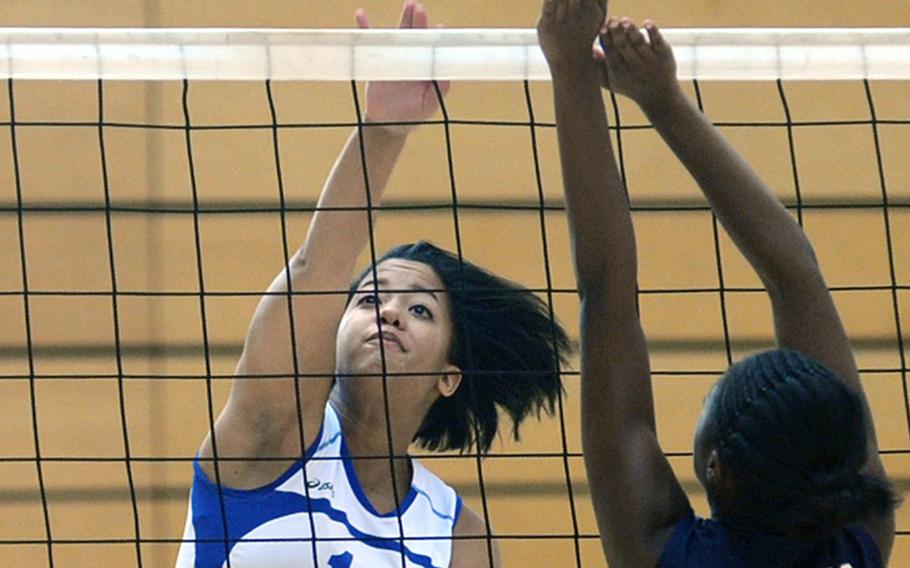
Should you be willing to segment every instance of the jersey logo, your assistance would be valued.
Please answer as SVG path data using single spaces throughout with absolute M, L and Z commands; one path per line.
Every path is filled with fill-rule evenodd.
M 316 478 L 312 478 L 307 481 L 307 488 L 311 490 L 315 490 L 321 492 L 330 492 L 333 499 L 335 496 L 333 483 L 328 481 L 327 482 L 323 482 Z
M 329 568 L 351 568 L 353 560 L 353 555 L 349 552 L 345 552 L 345 553 L 337 555 L 332 556 L 329 560 Z

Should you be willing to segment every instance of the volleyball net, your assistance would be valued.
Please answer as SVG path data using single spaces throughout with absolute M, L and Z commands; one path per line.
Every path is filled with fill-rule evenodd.
M 575 336 L 578 318 L 546 67 L 532 30 L 351 31 L 0 29 L 0 126 L 0 412 L 0 566 L 170 566 L 180 544 L 195 451 L 226 399 L 249 319 L 269 281 L 303 239 L 324 179 L 348 134 L 363 123 L 361 80 L 458 80 L 438 116 L 415 131 L 387 192 L 369 250 L 425 238 L 532 289 Z M 850 334 L 877 423 L 883 458 L 900 491 L 910 480 L 910 404 L 907 391 L 910 261 L 910 30 L 667 30 L 686 89 L 768 182 L 810 235 Z M 718 225 L 697 188 L 632 103 L 606 94 L 622 173 L 628 186 L 639 241 L 641 308 L 652 351 L 659 434 L 674 467 L 702 513 L 707 509 L 691 470 L 691 437 L 705 392 L 732 360 L 773 344 L 769 306 L 759 282 Z M 475 455 L 420 455 L 488 521 L 509 565 L 604 566 L 584 477 L 578 419 L 578 374 L 566 370 L 567 392 L 555 418 L 525 426 L 522 443 L 501 442 L 484 461 Z M 910 511 L 900 509 L 894 559 L 910 558 Z

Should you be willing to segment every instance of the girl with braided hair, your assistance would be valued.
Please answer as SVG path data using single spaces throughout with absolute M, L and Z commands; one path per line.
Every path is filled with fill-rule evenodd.
M 611 567 L 866 567 L 886 565 L 893 544 L 895 500 L 879 456 L 873 423 L 847 336 L 806 235 L 756 174 L 700 112 L 688 101 L 677 83 L 673 52 L 653 23 L 646 21 L 647 37 L 627 18 L 606 18 L 606 0 L 545 0 L 538 26 L 539 38 L 552 73 L 561 159 L 581 308 L 582 433 L 588 477 L 604 550 Z M 648 351 L 638 312 L 636 244 L 628 202 L 613 153 L 600 86 L 633 99 L 700 186 L 718 219 L 761 279 L 770 297 L 779 349 L 755 355 L 729 368 L 707 397 L 695 437 L 694 467 L 711 503 L 711 519 L 697 517 L 660 446 L 656 431 Z M 601 48 L 590 51 L 599 35 Z

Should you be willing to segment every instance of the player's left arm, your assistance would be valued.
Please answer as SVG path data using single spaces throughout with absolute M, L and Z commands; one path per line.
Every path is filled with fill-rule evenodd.
M 656 430 L 648 351 L 637 308 L 637 253 L 632 219 L 619 170 L 612 151 L 606 111 L 600 88 L 602 70 L 592 57 L 593 42 L 605 20 L 606 4 L 603 0 L 545 0 L 538 26 L 538 37 L 552 73 L 558 138 L 566 202 L 581 311 L 580 333 L 582 442 L 592 499 L 606 557 L 612 566 L 654 567 L 675 524 L 689 512 L 689 502 L 660 446 Z
M 478 514 L 465 505 L 462 509 L 453 532 L 454 536 L 451 564 L 450 568 L 498 568 L 502 566 L 501 556 L 498 543 L 491 539 L 484 521 Z

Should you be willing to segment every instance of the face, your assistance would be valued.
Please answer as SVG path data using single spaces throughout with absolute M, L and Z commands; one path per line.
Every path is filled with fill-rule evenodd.
M 415 388 L 419 391 L 431 390 L 440 377 L 439 373 L 457 372 L 457 368 L 449 364 L 448 357 L 453 336 L 452 324 L 448 296 L 441 291 L 443 284 L 433 269 L 428 264 L 402 259 L 387 259 L 376 267 L 376 280 L 371 272 L 360 282 L 341 320 L 336 341 L 336 371 L 339 375 L 380 374 L 385 370 L 390 373 L 409 373 L 407 377 L 391 376 L 388 385 L 406 383 L 409 388 L 401 389 L 406 397 L 416 393 L 408 389 Z M 368 380 L 363 383 L 381 387 L 380 381 Z
M 712 515 L 719 516 L 738 509 L 739 485 L 736 478 L 720 459 L 717 446 L 717 407 L 720 394 L 720 386 L 725 379 L 722 378 L 712 389 L 706 397 L 703 404 L 703 410 L 696 429 L 694 445 L 694 464 L 696 476 L 705 489 Z
M 703 401 L 703 409 L 696 427 L 694 443 L 694 466 L 696 475 L 703 486 L 708 487 L 707 477 L 708 461 L 711 452 L 714 448 L 710 446 L 710 442 L 708 432 L 712 427 L 712 423 L 714 419 L 714 411 L 718 390 L 718 384 L 715 384 Z

